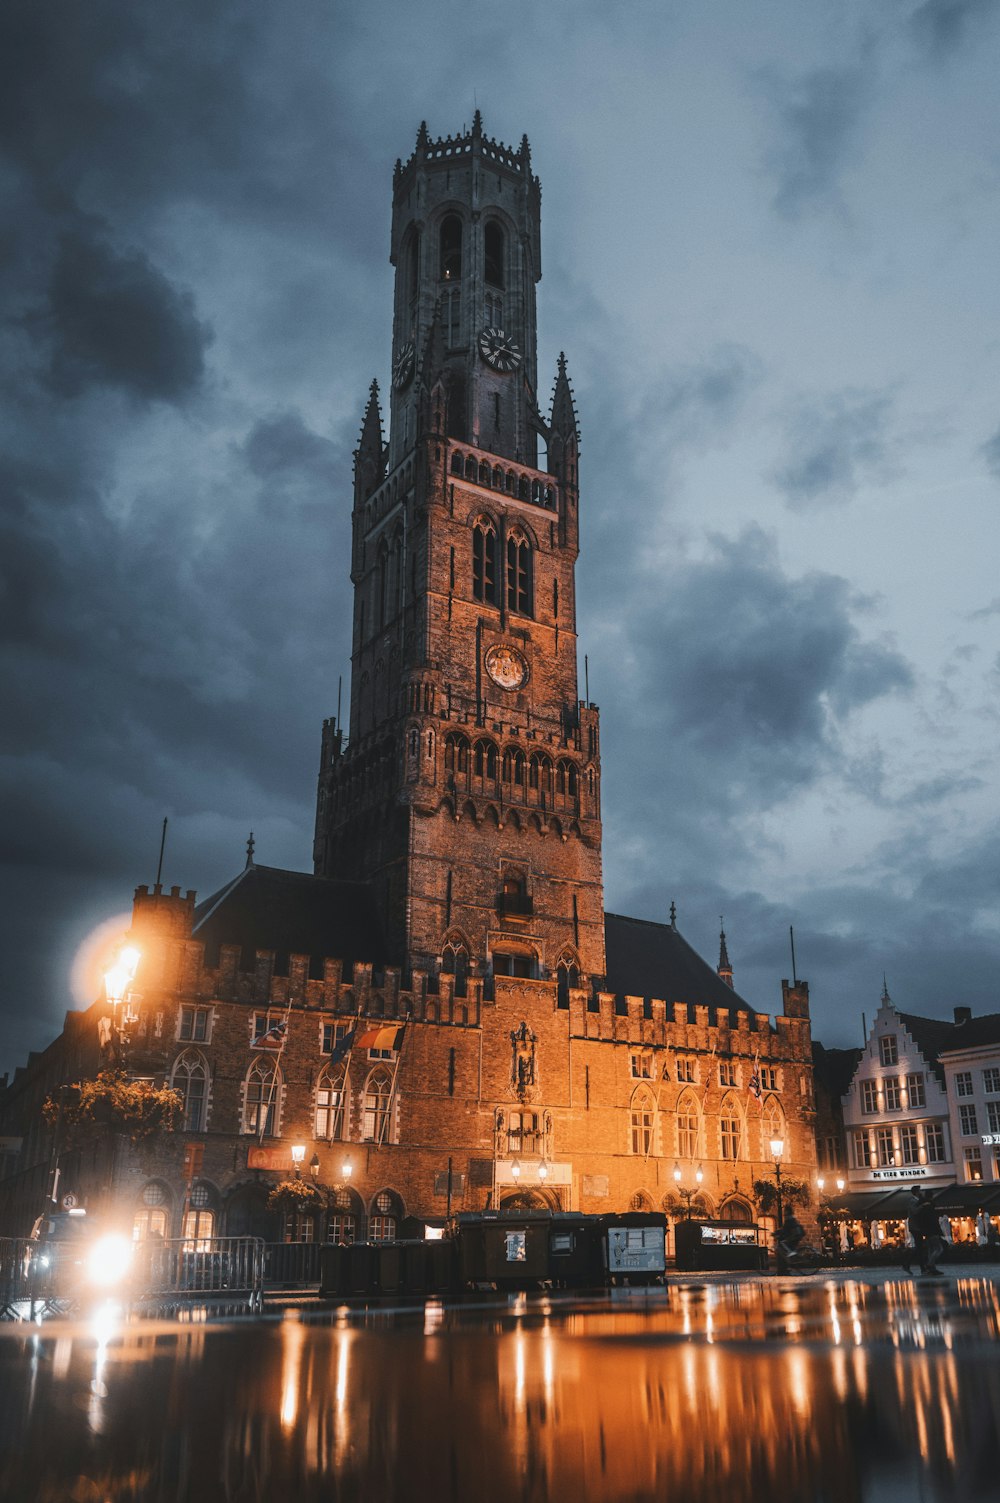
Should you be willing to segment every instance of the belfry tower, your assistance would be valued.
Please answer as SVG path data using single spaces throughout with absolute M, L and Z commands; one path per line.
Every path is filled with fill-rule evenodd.
M 537 402 L 535 286 L 540 277 L 540 185 L 533 175 L 527 137 L 516 151 L 484 136 L 478 110 L 470 133 L 433 142 L 421 124 L 414 154 L 395 168 L 391 246 L 395 276 L 389 438 L 384 440 L 378 388 L 372 385 L 355 460 L 351 577 L 355 586 L 349 736 L 332 720 L 324 724 L 314 852 L 316 874 L 371 883 L 384 924 L 387 960 L 413 968 L 556 979 L 567 988 L 605 975 L 598 711 L 578 699 L 575 567 L 578 550 L 578 425 L 564 357 L 560 357 L 548 417 Z

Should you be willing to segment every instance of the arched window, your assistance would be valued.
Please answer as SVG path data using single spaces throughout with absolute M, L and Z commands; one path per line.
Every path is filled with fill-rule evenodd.
M 494 287 L 503 289 L 505 285 L 504 274 L 504 233 L 500 224 L 493 219 L 486 223 L 484 238 L 484 271 L 486 283 Z
M 633 1095 L 630 1110 L 630 1145 L 632 1154 L 648 1158 L 653 1146 L 655 1103 L 652 1094 L 646 1087 L 641 1087 Z
M 692 1160 L 699 1156 L 700 1122 L 700 1115 L 696 1098 L 689 1093 L 679 1099 L 676 1113 L 677 1153 L 679 1159 Z
M 731 1161 L 739 1159 L 742 1155 L 742 1116 L 736 1099 L 730 1095 L 725 1097 L 721 1105 L 719 1122 L 720 1142 L 720 1155 L 722 1159 Z
M 467 775 L 469 763 L 469 742 L 465 737 L 455 733 L 448 733 L 445 744 L 445 769 L 448 774 Z
M 410 301 L 415 300 L 418 294 L 419 286 L 420 239 L 419 232 L 415 230 L 411 234 L 407 249 L 407 290 Z
M 462 245 L 463 231 L 461 219 L 457 215 L 449 214 L 442 222 L 440 230 L 440 278 L 444 281 L 453 281 L 462 277 Z
M 377 1068 L 370 1074 L 365 1089 L 362 1139 L 366 1141 L 381 1143 L 389 1140 L 390 1126 L 389 1117 L 392 1087 L 392 1078 L 390 1072 L 383 1068 Z
M 546 792 L 551 792 L 552 780 L 552 762 L 544 753 L 532 753 L 529 765 L 529 788 Z
M 151 1237 L 167 1238 L 168 1232 L 168 1197 L 166 1189 L 161 1183 L 154 1181 L 147 1184 L 142 1191 L 141 1200 L 133 1219 L 133 1241 L 141 1241 Z
M 183 1099 L 183 1110 L 181 1130 L 185 1132 L 201 1132 L 205 1130 L 208 1071 L 204 1058 L 199 1052 L 190 1050 L 182 1053 L 175 1062 L 171 1080 L 171 1087 L 180 1093 Z
M 507 544 L 507 606 L 510 611 L 530 616 L 533 610 L 532 565 L 531 549 L 526 537 L 518 528 L 510 533 Z
M 455 977 L 454 995 L 458 997 L 467 995 L 468 959 L 468 954 L 464 946 L 450 943 L 444 947 L 442 954 L 442 971 Z
M 473 598 L 487 604 L 497 606 L 496 533 L 493 524 L 486 518 L 479 518 L 475 524 L 473 530 Z
M 393 1192 L 385 1190 L 377 1194 L 373 1202 L 369 1219 L 369 1241 L 374 1242 L 393 1241 L 397 1235 L 400 1207 L 399 1198 Z
M 280 1077 L 275 1062 L 258 1059 L 251 1064 L 246 1077 L 242 1130 L 244 1134 L 274 1136 L 280 1091 Z
M 767 1160 L 771 1159 L 770 1141 L 775 1138 L 787 1138 L 784 1119 L 780 1104 L 774 1096 L 768 1096 L 762 1105 L 761 1126 L 762 1139 L 761 1148 L 761 1156 Z
M 341 1135 L 341 1118 L 343 1102 L 344 1068 L 332 1070 L 327 1069 L 322 1072 L 317 1084 L 314 1135 L 316 1139 L 332 1140 Z
M 569 957 L 565 957 L 560 960 L 557 970 L 557 1006 L 562 1009 L 568 1009 L 570 1004 L 570 990 L 578 988 L 580 981 L 579 967 Z
M 211 1204 L 212 1194 L 209 1186 L 203 1183 L 195 1183 L 191 1188 L 187 1198 L 187 1208 L 183 1217 L 182 1235 L 185 1240 L 185 1251 L 210 1251 L 210 1239 L 215 1235 L 216 1216 Z
M 451 469 L 452 473 L 462 477 L 464 470 L 464 462 L 462 454 L 456 451 L 452 456 Z
M 474 769 L 476 776 L 491 779 L 497 779 L 498 754 L 495 744 L 487 740 L 481 740 L 476 743 L 474 751 Z
M 327 1227 L 327 1241 L 335 1244 L 348 1245 L 357 1240 L 363 1209 L 354 1192 L 344 1186 L 333 1192 Z

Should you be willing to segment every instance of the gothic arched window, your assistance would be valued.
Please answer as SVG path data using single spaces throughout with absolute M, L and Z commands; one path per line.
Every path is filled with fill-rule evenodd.
M 484 239 L 484 271 L 486 284 L 503 289 L 505 284 L 504 277 L 504 233 L 500 224 L 493 219 L 486 223 Z
M 655 1110 L 655 1103 L 651 1091 L 646 1087 L 641 1087 L 634 1093 L 630 1108 L 630 1146 L 632 1154 L 648 1157 L 653 1145 Z
M 328 1069 L 323 1071 L 317 1083 L 314 1138 L 330 1140 L 342 1135 L 340 1131 L 341 1113 L 343 1101 L 344 1068 L 333 1070 Z
M 579 988 L 580 980 L 579 968 L 571 958 L 564 957 L 560 960 L 557 970 L 557 1006 L 562 1009 L 568 1009 L 570 1004 L 570 989 Z
M 171 1082 L 172 1088 L 180 1093 L 183 1099 L 183 1113 L 181 1130 L 187 1132 L 200 1132 L 206 1129 L 206 1105 L 208 1072 L 204 1058 L 198 1051 L 184 1051 L 175 1062 Z
M 510 611 L 529 616 L 533 614 L 532 561 L 531 547 L 525 536 L 518 528 L 509 535 L 507 546 L 507 607 Z
M 440 279 L 446 281 L 453 281 L 462 277 L 462 244 L 463 232 L 461 219 L 456 215 L 450 214 L 442 222 L 440 232 Z
M 676 1113 L 677 1153 L 679 1159 L 693 1160 L 699 1155 L 700 1123 L 700 1116 L 697 1098 L 688 1092 L 679 1100 Z
M 729 1095 L 724 1098 L 720 1108 L 719 1128 L 720 1136 L 720 1155 L 722 1159 L 733 1161 L 741 1158 L 743 1141 L 742 1126 L 742 1115 L 737 1101 L 733 1096 Z
M 455 977 L 454 995 L 458 997 L 467 995 L 468 959 L 468 954 L 464 946 L 456 944 L 449 944 L 444 947 L 442 954 L 442 971 Z
M 445 749 L 445 769 L 448 774 L 467 775 L 469 763 L 469 741 L 463 736 L 456 733 L 449 733 L 446 738 Z
M 246 1077 L 242 1130 L 244 1134 L 274 1135 L 281 1089 L 279 1073 L 275 1062 L 258 1059 L 251 1064 Z
M 487 604 L 497 605 L 496 537 L 495 528 L 488 518 L 477 519 L 473 529 L 473 598 Z
M 365 1090 L 362 1140 L 379 1143 L 388 1141 L 390 1130 L 389 1115 L 392 1090 L 392 1076 L 386 1068 L 377 1068 L 369 1075 Z

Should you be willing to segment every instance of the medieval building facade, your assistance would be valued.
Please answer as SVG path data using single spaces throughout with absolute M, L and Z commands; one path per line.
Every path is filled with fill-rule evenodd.
M 541 274 L 540 191 L 526 138 L 515 151 L 487 138 L 478 115 L 468 135 L 433 141 L 422 125 L 412 157 L 394 170 L 391 245 L 395 284 L 387 439 L 377 386 L 372 386 L 355 461 L 351 554 L 354 606 L 349 725 L 323 725 L 312 875 L 248 863 L 230 884 L 201 904 L 178 890 L 137 890 L 131 939 L 142 954 L 133 983 L 129 1070 L 177 1088 L 185 1099 L 182 1130 L 141 1157 L 119 1155 L 115 1177 L 140 1229 L 278 1233 L 264 1206 L 268 1188 L 295 1168 L 320 1186 L 325 1210 L 284 1228 L 284 1235 L 339 1239 L 394 1236 L 404 1220 L 524 1202 L 587 1211 L 676 1208 L 678 1186 L 709 1214 L 752 1219 L 754 1179 L 774 1177 L 771 1139 L 782 1138 L 784 1175 L 809 1181 L 816 1170 L 808 986 L 782 983 L 781 1013 L 773 1020 L 739 998 L 724 945 L 717 968 L 696 955 L 676 926 L 606 914 L 603 895 L 600 712 L 578 695 L 576 564 L 580 540 L 579 427 L 565 359 L 560 357 L 548 412 L 537 405 L 535 289 Z M 98 1065 L 97 1005 L 69 1018 L 63 1037 L 16 1076 L 0 1104 L 5 1132 L 14 1133 L 30 1099 Z M 42 1134 L 0 1187 L 10 1207 L 43 1195 L 61 1150 Z M 86 1198 L 89 1169 L 79 1152 L 61 1164 Z

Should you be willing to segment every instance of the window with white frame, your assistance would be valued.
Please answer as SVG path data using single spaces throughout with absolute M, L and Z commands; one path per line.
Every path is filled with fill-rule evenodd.
M 956 1091 L 956 1095 L 960 1097 L 971 1097 L 974 1093 L 972 1071 L 958 1071 L 954 1076 Z
M 175 1061 L 171 1081 L 172 1088 L 180 1093 L 183 1102 L 181 1130 L 185 1132 L 200 1132 L 205 1131 L 208 1073 L 204 1058 L 197 1050 L 186 1050 Z
M 892 1129 L 887 1127 L 876 1128 L 876 1143 L 877 1161 L 880 1166 L 890 1166 L 894 1164 L 895 1160 Z
M 646 1087 L 638 1089 L 633 1097 L 630 1110 L 630 1134 L 631 1152 L 635 1155 L 648 1156 L 652 1148 L 653 1140 L 655 1105 L 651 1094 Z
M 513 1157 L 538 1155 L 541 1151 L 541 1138 L 538 1112 L 523 1111 L 510 1113 L 508 1120 L 508 1156 Z
M 925 1139 L 926 1157 L 928 1163 L 937 1163 L 946 1161 L 945 1139 L 943 1125 L 935 1122 L 925 1124 Z
M 330 1140 L 343 1135 L 341 1129 L 341 1116 L 343 1104 L 344 1068 L 334 1070 L 326 1069 L 321 1074 L 317 1083 L 315 1117 L 315 1131 L 314 1136 L 318 1139 Z
M 697 1114 L 691 1110 L 680 1112 L 676 1117 L 678 1154 L 679 1158 L 688 1159 L 694 1159 L 698 1153 L 699 1121 Z
M 902 1124 L 899 1129 L 900 1152 L 902 1165 L 913 1165 L 919 1163 L 919 1146 L 917 1130 L 915 1126 L 910 1124 Z
M 383 1242 L 395 1240 L 397 1220 L 394 1214 L 395 1204 L 393 1196 L 386 1190 L 376 1196 L 369 1226 L 369 1239 L 373 1242 Z
M 898 1061 L 897 1039 L 894 1034 L 881 1035 L 879 1040 L 880 1062 L 883 1066 L 895 1065 Z
M 354 1243 L 357 1237 L 357 1217 L 351 1212 L 338 1209 L 331 1212 L 328 1219 L 327 1238 L 328 1242 L 343 1245 L 348 1245 Z
M 722 1062 L 719 1066 L 719 1084 L 722 1086 L 734 1087 L 738 1084 L 737 1077 L 736 1067 L 734 1063 Z
M 372 1071 L 365 1088 L 362 1137 L 364 1141 L 381 1142 L 387 1141 L 389 1136 L 389 1117 L 392 1087 L 392 1077 L 388 1070 L 380 1068 Z
M 774 1091 L 778 1089 L 777 1072 L 776 1068 L 772 1066 L 759 1066 L 759 1078 L 762 1089 Z
M 638 1079 L 654 1079 L 654 1058 L 651 1050 L 633 1050 L 630 1054 L 631 1077 Z
M 989 1067 L 983 1070 L 983 1088 L 985 1093 L 992 1094 L 1000 1094 L 1000 1068 L 996 1067 Z
M 996 1101 L 990 1101 L 986 1103 L 989 1132 L 995 1134 L 1000 1133 L 1000 1102 Z
M 977 1182 L 982 1180 L 982 1164 L 980 1147 L 977 1146 L 963 1148 L 965 1176 L 966 1182 Z
M 901 1105 L 901 1091 L 899 1078 L 894 1076 L 885 1076 L 883 1082 L 885 1110 L 890 1111 L 900 1110 Z
M 731 1161 L 736 1160 L 740 1157 L 741 1144 L 741 1119 L 737 1111 L 730 1107 L 728 1111 L 724 1108 L 720 1120 L 720 1150 L 722 1159 Z
M 879 1111 L 876 1081 L 869 1079 L 861 1081 L 861 1108 L 864 1113 L 876 1113 Z
M 210 1034 L 211 1008 L 185 1004 L 180 1007 L 178 1033 L 178 1039 L 183 1041 L 202 1042 L 208 1041 Z
M 676 1061 L 676 1080 L 680 1083 L 694 1083 L 696 1079 L 696 1064 L 694 1058 L 678 1057 Z
M 977 1115 L 975 1106 L 966 1104 L 959 1106 L 959 1119 L 960 1131 L 963 1136 L 972 1136 L 978 1133 Z
M 925 1085 L 923 1072 L 908 1073 L 906 1077 L 907 1099 L 909 1108 L 923 1107 L 926 1103 L 925 1098 Z
M 865 1130 L 853 1133 L 856 1166 L 860 1168 L 867 1168 L 871 1166 L 869 1133 Z
M 275 1136 L 280 1083 L 276 1064 L 272 1061 L 258 1059 L 253 1061 L 246 1075 L 242 1130 L 243 1134 Z

